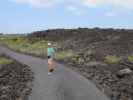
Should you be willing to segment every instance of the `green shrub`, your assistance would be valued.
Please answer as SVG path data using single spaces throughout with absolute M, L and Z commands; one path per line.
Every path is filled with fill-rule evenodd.
M 78 63 L 81 61 L 81 56 L 80 55 L 75 53 L 73 57 L 71 59 L 73 62 Z
M 104 62 L 108 64 L 119 64 L 121 59 L 115 55 L 108 55 L 105 57 L 105 61 Z
M 12 41 L 15 42 L 19 39 L 16 38 L 12 38 Z
M 128 61 L 133 62 L 133 55 L 129 56 L 128 57 Z
M 5 58 L 1 57 L 0 60 L 0 65 L 4 65 L 12 63 L 13 61 L 10 59 Z
M 73 52 L 68 50 L 69 51 L 63 51 L 56 53 L 56 59 L 61 60 L 69 58 L 71 58 L 75 55 L 74 54 Z

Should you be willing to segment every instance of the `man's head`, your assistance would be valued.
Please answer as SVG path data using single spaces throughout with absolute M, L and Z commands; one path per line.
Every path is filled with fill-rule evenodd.
M 49 46 L 53 45 L 49 42 L 48 45 Z

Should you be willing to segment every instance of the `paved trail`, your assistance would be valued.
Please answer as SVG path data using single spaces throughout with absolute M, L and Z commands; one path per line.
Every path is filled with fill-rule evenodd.
M 57 68 L 53 75 L 49 76 L 47 74 L 47 64 L 46 60 L 45 60 L 35 57 L 14 52 L 4 47 L 0 46 L 0 53 L 3 53 L 18 61 L 31 67 L 35 75 L 35 79 L 33 83 L 34 84 L 33 89 L 32 95 L 30 96 L 29 100 L 109 100 L 106 96 L 97 89 L 95 85 L 77 73 L 67 68 L 60 64 L 57 64 Z

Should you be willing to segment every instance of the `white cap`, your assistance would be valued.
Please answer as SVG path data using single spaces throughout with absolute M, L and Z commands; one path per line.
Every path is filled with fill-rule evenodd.
M 51 44 L 52 43 L 48 43 L 49 47 Z

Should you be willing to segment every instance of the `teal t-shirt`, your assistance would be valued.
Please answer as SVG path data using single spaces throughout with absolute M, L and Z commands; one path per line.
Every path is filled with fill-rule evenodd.
M 47 48 L 47 55 L 49 56 L 53 56 L 54 54 L 54 50 L 51 46 L 51 48 Z

